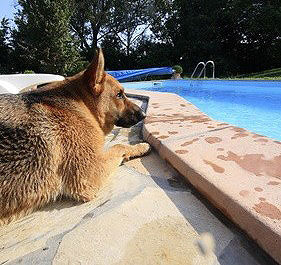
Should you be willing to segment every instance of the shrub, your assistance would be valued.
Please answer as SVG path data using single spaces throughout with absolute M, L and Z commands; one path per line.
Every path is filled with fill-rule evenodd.
M 183 69 L 180 65 L 176 65 L 171 68 L 177 73 L 180 74 L 183 72 Z
M 36 73 L 32 70 L 26 70 L 25 69 L 24 74 L 33 74 Z

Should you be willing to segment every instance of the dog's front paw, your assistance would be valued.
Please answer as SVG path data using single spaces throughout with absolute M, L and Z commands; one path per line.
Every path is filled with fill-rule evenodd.
M 129 160 L 131 158 L 139 157 L 145 155 L 149 153 L 151 149 L 151 146 L 147 143 L 140 143 L 135 145 L 134 145 L 127 149 L 127 152 L 126 152 L 124 157 L 125 161 Z
M 137 149 L 139 153 L 138 156 L 142 156 L 148 154 L 151 150 L 151 146 L 147 143 L 140 143 L 135 146 Z

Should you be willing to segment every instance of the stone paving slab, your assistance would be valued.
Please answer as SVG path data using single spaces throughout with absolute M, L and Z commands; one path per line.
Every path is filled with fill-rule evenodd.
M 211 119 L 194 106 L 176 94 L 151 92 L 136 90 L 131 92 L 149 97 L 149 102 L 147 112 L 148 116 L 145 121 L 143 132 L 144 138 L 156 148 L 162 158 L 168 161 L 218 208 L 244 230 L 277 261 L 281 264 L 281 147 L 281 143 L 268 138 L 228 124 L 223 122 L 218 122 Z
M 22 220 L 0 229 L 0 264 L 106 264 L 188 264 L 192 265 L 199 252 L 194 243 L 198 236 L 197 232 L 181 213 L 173 202 L 165 193 L 165 189 L 161 189 L 149 175 L 144 175 L 131 169 L 123 165 L 114 177 L 111 186 L 104 190 L 99 201 L 78 205 L 73 202 L 62 202 L 33 214 Z M 172 193 L 182 189 L 170 187 L 167 181 L 162 186 L 170 189 Z M 206 264 L 216 264 L 216 258 L 213 254 L 212 261 L 205 260 Z
M 183 216 L 177 213 L 178 211 L 171 201 L 167 200 L 164 192 L 159 189 L 148 179 L 146 185 L 141 181 L 133 185 L 122 194 L 123 199 L 119 198 L 112 209 L 108 209 L 101 214 L 97 215 L 67 234 L 61 243 L 53 260 L 53 264 L 67 264 L 68 262 L 86 264 L 170 264 L 169 260 L 173 260 L 175 264 L 191 264 L 197 253 L 193 241 L 196 237 L 196 233 L 192 227 L 188 224 Z M 127 182 L 126 178 L 135 179 L 131 172 L 130 174 L 129 170 L 124 169 L 118 172 L 119 178 L 119 184 Z M 135 191 L 135 195 L 127 190 Z M 141 174 L 139 178 L 145 178 Z M 143 187 L 138 187 L 141 183 Z M 162 209 L 158 212 L 156 209 Z M 111 207 L 109 203 L 107 207 Z
M 151 178 L 131 170 L 123 166 L 114 177 L 113 186 L 103 195 L 104 201 L 76 205 L 67 201 L 54 209 L 48 209 L 31 215 L 24 220 L 1 229 L 1 249 L 0 264 L 139 264 L 193 264 L 193 261 L 199 253 L 194 243 L 198 235 L 173 203 Z M 212 260 L 215 261 L 215 255 Z

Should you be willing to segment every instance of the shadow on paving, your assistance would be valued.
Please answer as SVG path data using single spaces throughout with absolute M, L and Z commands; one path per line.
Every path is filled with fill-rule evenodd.
M 199 234 L 206 232 L 211 232 L 216 240 L 216 244 L 219 245 L 220 243 L 216 233 L 216 224 L 213 226 L 210 222 L 210 215 L 214 217 L 215 221 L 222 224 L 233 233 L 233 238 L 220 252 L 216 251 L 216 254 L 221 265 L 279 265 L 272 258 L 251 239 L 238 227 L 233 223 L 217 209 L 204 197 L 186 180 L 177 172 L 176 176 L 167 180 L 158 176 L 155 176 L 155 172 L 151 170 L 151 166 L 149 156 L 139 159 L 157 185 L 164 190 L 167 195 L 185 218 Z M 187 201 L 192 201 L 195 205 L 188 205 L 184 203 L 185 201 L 181 201 L 175 193 L 170 191 L 182 192 L 193 195 L 193 199 L 189 198 Z M 207 216 L 202 212 L 195 208 L 202 208 L 202 206 L 209 212 L 209 216 Z

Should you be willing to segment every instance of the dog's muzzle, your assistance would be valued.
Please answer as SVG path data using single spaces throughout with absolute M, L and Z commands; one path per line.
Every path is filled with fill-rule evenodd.
M 128 110 L 119 118 L 115 124 L 117 126 L 121 127 L 128 128 L 134 125 L 143 120 L 146 116 L 145 112 L 140 108 L 136 105 L 135 105 L 133 109 L 129 110 Z

